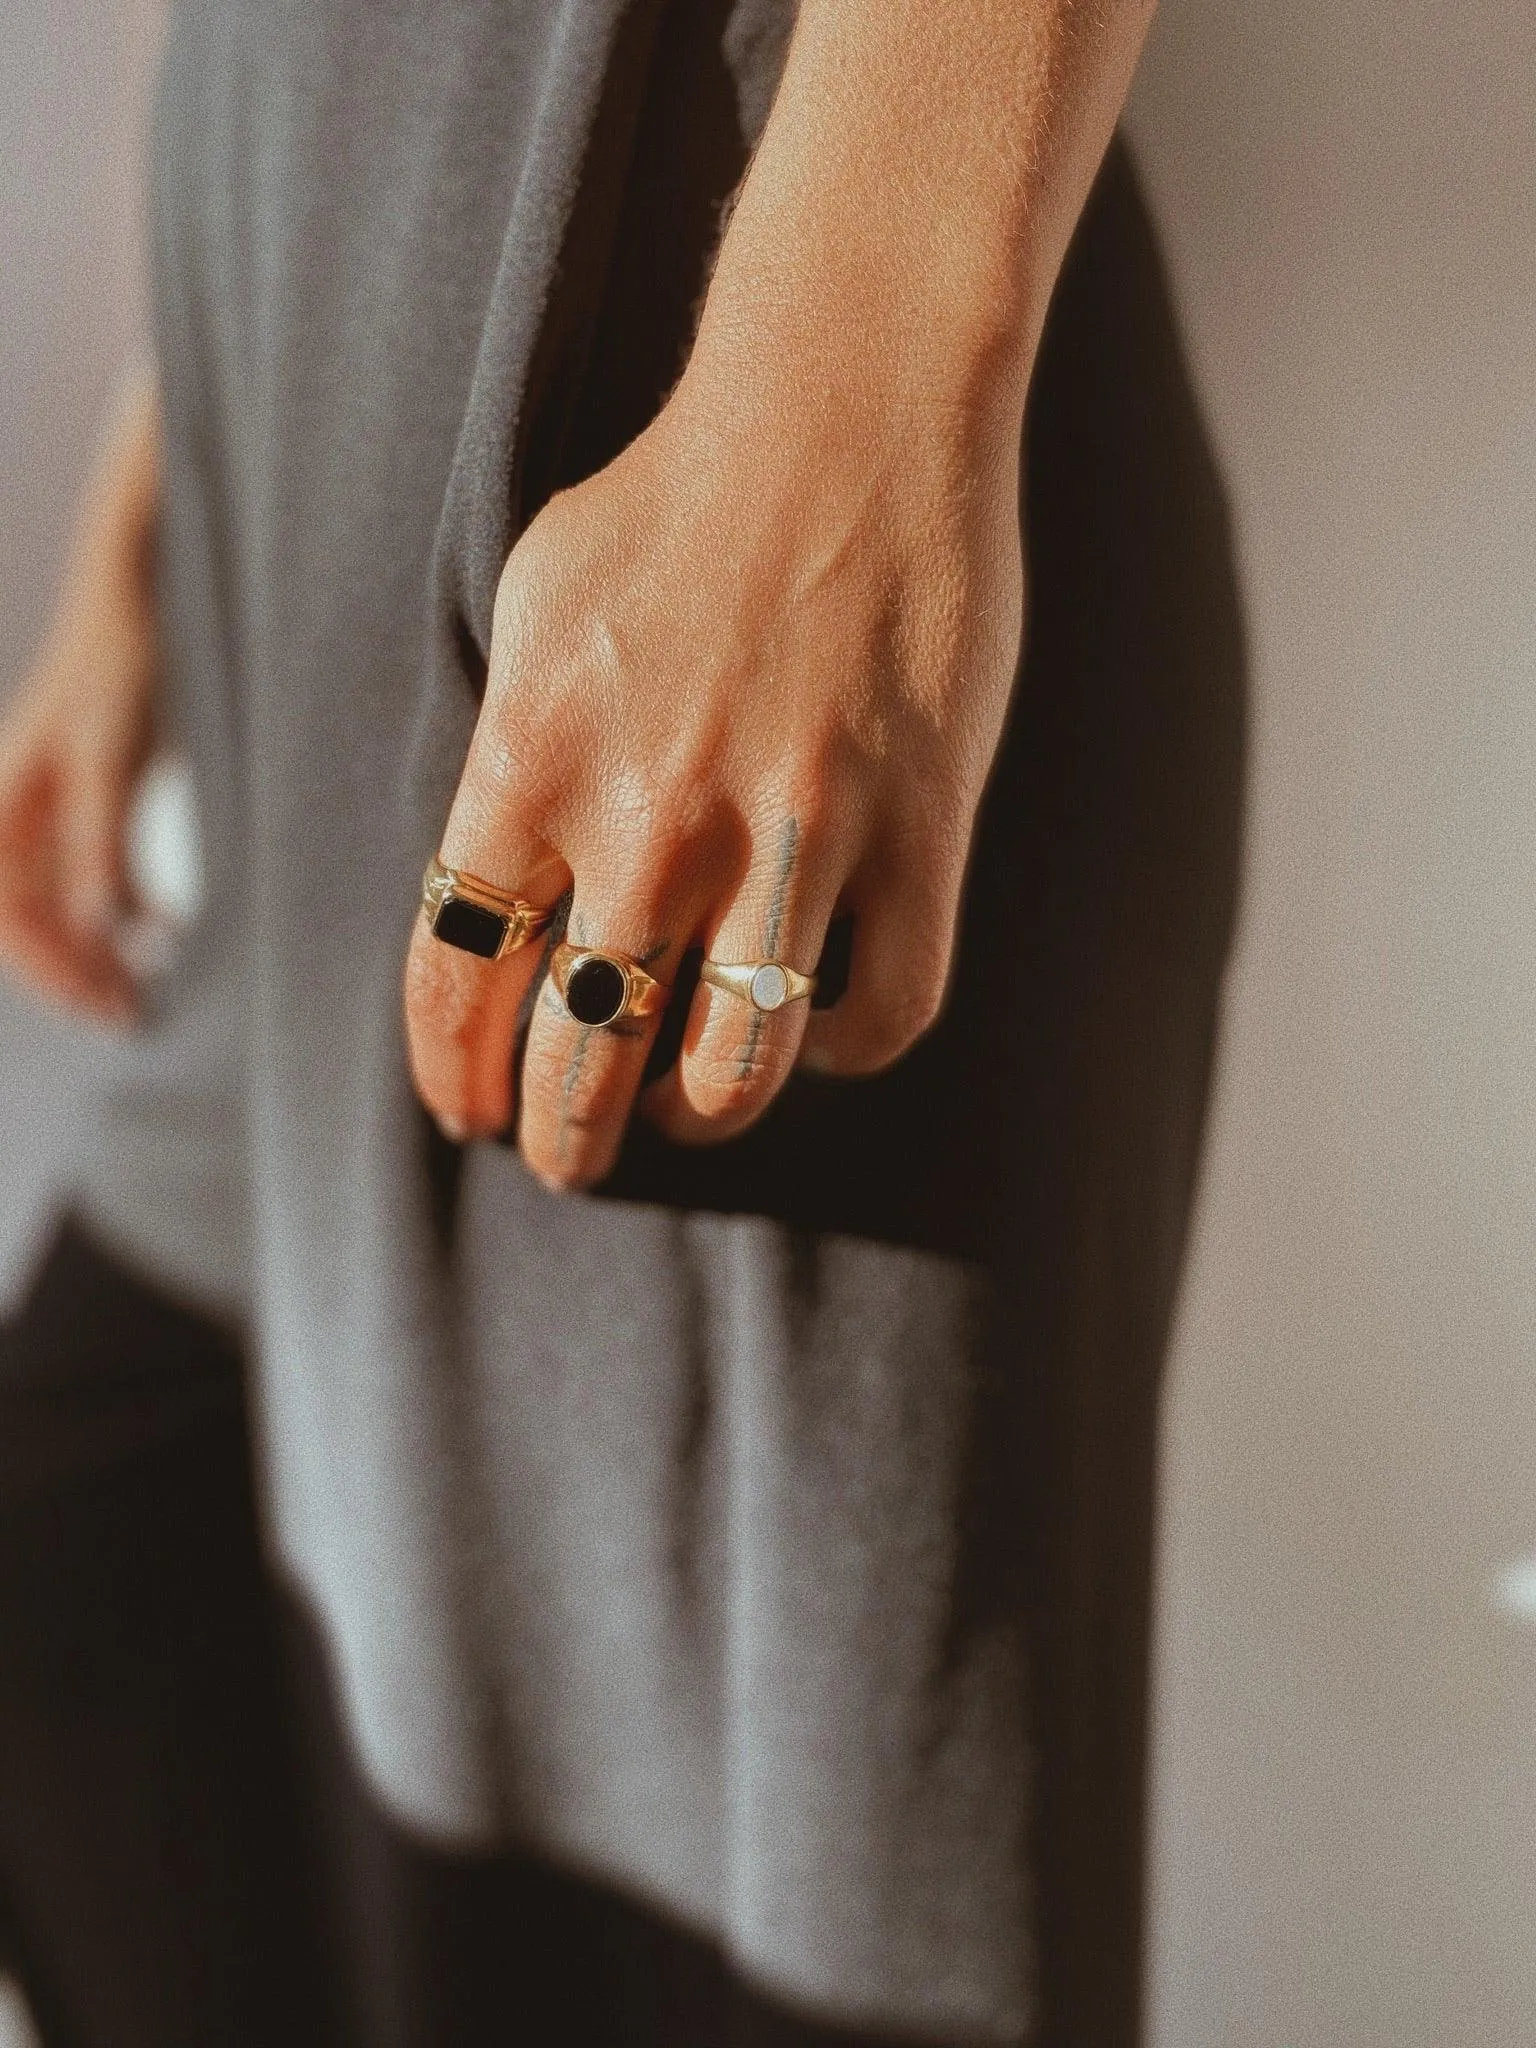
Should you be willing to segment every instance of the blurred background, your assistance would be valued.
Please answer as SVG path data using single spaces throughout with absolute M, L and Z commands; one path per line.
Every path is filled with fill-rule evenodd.
M 1238 516 L 1254 661 L 1254 743 L 1242 929 L 1229 979 L 1220 1081 L 1167 1404 L 1156 1745 L 1150 2048 L 1527 2048 L 1536 2032 L 1536 766 L 1536 12 L 1527 1 L 1164 0 L 1129 121 L 1165 239 L 1194 361 Z M 110 381 L 141 329 L 140 164 L 156 0 L 10 0 L 0 27 L 0 682 L 16 677 L 41 626 L 70 509 Z M 0 987 L 0 1297 L 15 1293 L 42 1230 L 69 1133 L 110 1053 Z M 0 1986 L 0 2048 L 26 2037 Z

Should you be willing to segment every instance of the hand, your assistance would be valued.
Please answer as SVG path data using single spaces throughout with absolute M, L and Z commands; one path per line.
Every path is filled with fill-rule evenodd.
M 549 504 L 513 551 L 499 587 L 487 693 L 442 843 L 447 863 L 546 905 L 574 885 L 571 936 L 634 957 L 665 983 L 692 942 L 724 962 L 774 958 L 811 973 L 835 912 L 856 920 L 851 981 L 834 1009 L 811 1013 L 803 1001 L 764 1015 L 733 995 L 701 984 L 689 1015 L 680 1064 L 651 1091 L 646 1109 L 676 1140 L 727 1139 L 765 1111 L 798 1059 L 828 1074 L 866 1074 L 894 1061 L 937 1016 L 944 993 L 969 841 L 1016 666 L 1022 615 L 1016 433 L 933 406 L 925 413 L 868 391 L 811 407 L 792 393 L 743 415 L 725 365 L 699 355 L 655 425 L 605 471 Z M 488 1135 L 511 1124 L 515 1021 L 542 951 L 534 945 L 493 965 L 437 941 L 418 919 L 405 975 L 409 1045 L 418 1092 L 451 1136 Z M 552 1186 L 590 1184 L 613 1165 L 656 1029 L 655 1020 L 585 1028 L 547 984 L 533 1009 L 523 1070 L 519 1143 L 532 1170 Z
M 130 904 L 126 852 L 129 813 L 135 781 L 148 751 L 157 660 L 150 549 L 155 427 L 143 393 L 125 409 L 87 498 L 63 591 L 43 649 L 0 719 L 0 959 L 38 992 L 99 1020 L 124 1024 L 135 1012 L 135 988 L 115 941 Z
M 693 939 L 724 963 L 773 957 L 809 973 L 835 911 L 855 919 L 851 983 L 833 1009 L 810 1015 L 802 1002 L 766 1015 L 707 985 L 693 999 L 680 1061 L 646 1106 L 674 1139 L 725 1139 L 763 1113 L 799 1058 L 829 1074 L 869 1073 L 899 1056 L 935 1017 L 943 998 L 969 842 L 1016 666 L 1023 607 L 1017 464 L 1025 392 L 1055 277 L 1126 91 L 1153 0 L 802 0 L 779 92 L 722 244 L 686 374 L 653 426 L 606 470 L 545 508 L 513 551 L 498 591 L 486 696 L 440 850 L 447 863 L 545 906 L 573 886 L 572 937 L 638 961 L 665 984 Z M 435 940 L 418 918 L 406 971 L 407 1034 L 417 1090 L 451 1136 L 499 1133 L 513 1117 L 512 1045 L 538 949 L 490 965 Z M 534 1004 L 523 1066 L 519 1137 L 529 1167 L 553 1186 L 595 1182 L 613 1164 L 657 1027 L 653 1018 L 582 1027 L 548 985 Z

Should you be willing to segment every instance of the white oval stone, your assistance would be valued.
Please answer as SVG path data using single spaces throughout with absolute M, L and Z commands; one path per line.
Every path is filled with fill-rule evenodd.
M 753 1005 L 761 1011 L 772 1011 L 783 1005 L 787 999 L 789 990 L 787 977 L 783 968 L 775 963 L 766 963 L 755 970 L 750 986 Z

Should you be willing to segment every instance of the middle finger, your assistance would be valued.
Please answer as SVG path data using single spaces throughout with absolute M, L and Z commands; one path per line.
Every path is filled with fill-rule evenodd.
M 614 1164 L 676 969 L 703 907 L 695 890 L 684 886 L 618 891 L 584 886 L 580 869 L 565 938 L 564 963 L 577 962 L 581 970 L 561 990 L 561 960 L 557 957 L 534 1005 L 523 1068 L 519 1146 L 527 1165 L 546 1184 L 564 1189 L 587 1186 L 601 1179 Z M 630 1000 L 618 1015 L 603 1021 L 620 992 L 616 970 L 630 969 Z

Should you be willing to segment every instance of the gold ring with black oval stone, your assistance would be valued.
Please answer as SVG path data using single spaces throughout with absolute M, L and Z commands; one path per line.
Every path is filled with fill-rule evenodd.
M 723 963 L 705 959 L 700 971 L 702 980 L 745 1001 L 761 1014 L 770 1014 L 791 1003 L 809 998 L 815 991 L 816 977 L 802 974 L 773 959 L 742 963 Z
M 435 856 L 427 865 L 422 884 L 422 908 L 434 937 L 446 944 L 489 961 L 498 960 L 525 945 L 549 925 L 552 913 L 463 871 L 452 869 Z
M 651 976 L 638 962 L 617 953 L 561 942 L 552 952 L 549 973 L 570 1015 L 580 1024 L 606 1027 L 627 1018 L 651 1016 L 664 1008 L 671 991 Z

